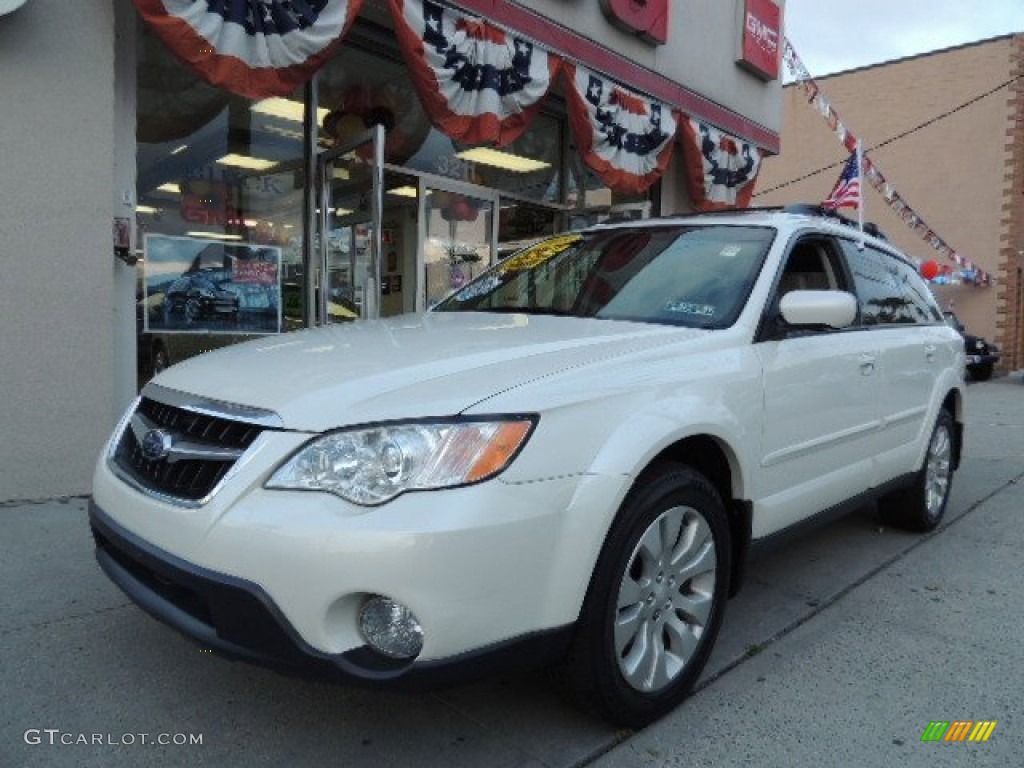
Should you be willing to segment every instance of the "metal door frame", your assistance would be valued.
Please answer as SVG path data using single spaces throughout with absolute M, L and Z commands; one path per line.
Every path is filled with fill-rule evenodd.
M 327 278 L 329 249 L 327 236 L 331 206 L 331 169 L 336 159 L 367 145 L 372 145 L 370 204 L 370 221 L 371 227 L 369 265 L 369 270 L 366 276 L 367 286 L 363 293 L 362 317 L 376 319 L 380 313 L 383 194 L 384 148 L 385 131 L 383 125 L 377 124 L 342 145 L 318 153 L 316 157 L 316 172 L 319 185 L 319 195 L 311 196 L 309 216 L 317 222 L 316 231 L 319 235 L 319 247 L 316 254 L 315 270 L 320 276 L 315 285 L 317 300 L 316 323 L 324 326 L 328 321 L 329 286 Z M 319 217 L 316 216 L 316 206 L 319 201 Z

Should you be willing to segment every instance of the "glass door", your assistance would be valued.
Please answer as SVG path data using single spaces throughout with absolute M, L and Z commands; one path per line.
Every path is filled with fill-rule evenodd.
M 494 264 L 496 254 L 498 197 L 496 192 L 475 185 L 421 178 L 419 227 L 420 233 L 419 266 L 420 284 L 417 294 L 417 310 L 428 309 Z
M 381 275 L 380 271 L 384 127 L 377 125 L 344 144 L 321 153 L 317 158 L 318 188 L 316 197 L 315 282 L 311 287 L 316 298 L 316 323 L 324 324 L 379 316 L 381 303 Z

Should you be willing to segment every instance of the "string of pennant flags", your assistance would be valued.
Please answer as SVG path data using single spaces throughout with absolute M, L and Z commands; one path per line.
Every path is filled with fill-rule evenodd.
M 904 199 L 871 159 L 859 151 L 859 139 L 850 132 L 811 76 L 788 39 L 784 39 L 783 57 L 785 63 L 796 83 L 804 91 L 810 105 L 818 112 L 846 149 L 851 152 L 851 156 L 860 155 L 862 176 L 882 197 L 888 205 L 905 224 L 929 244 L 936 252 L 955 263 L 959 269 L 952 280 L 980 286 L 988 286 L 994 284 L 994 278 L 946 243 Z M 949 276 L 943 276 L 939 270 L 921 270 L 926 278 L 949 281 Z

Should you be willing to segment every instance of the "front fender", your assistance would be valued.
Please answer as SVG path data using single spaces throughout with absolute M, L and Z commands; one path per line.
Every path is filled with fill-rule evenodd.
M 744 498 L 746 489 L 750 487 L 749 469 L 756 460 L 752 452 L 760 443 L 760 417 L 752 413 L 739 415 L 721 402 L 708 402 L 700 397 L 688 396 L 659 402 L 654 406 L 634 414 L 617 425 L 595 455 L 588 471 L 595 474 L 624 473 L 635 479 L 658 457 L 688 438 L 709 437 L 719 446 L 729 465 L 732 498 Z

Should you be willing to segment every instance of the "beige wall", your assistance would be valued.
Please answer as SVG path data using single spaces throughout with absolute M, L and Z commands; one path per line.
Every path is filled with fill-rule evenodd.
M 1013 127 L 1009 88 L 1002 89 L 949 116 L 876 150 L 872 147 L 978 97 L 1010 79 L 1016 41 L 1006 37 L 815 80 L 847 128 L 863 141 L 871 159 L 904 199 L 950 246 L 991 274 L 998 276 L 1005 257 L 1008 224 L 1004 207 L 1012 198 L 1007 169 L 1012 149 L 1006 133 Z M 777 205 L 798 202 L 818 203 L 828 195 L 848 154 L 822 118 L 809 104 L 801 87 L 784 87 L 781 155 L 764 161 L 753 205 Z M 996 340 L 999 288 L 935 286 L 935 294 L 944 308 L 951 304 L 973 332 Z M 950 264 L 893 214 L 878 192 L 866 185 L 865 218 L 878 224 L 898 246 L 914 257 Z M 771 189 L 829 164 L 836 167 L 780 189 Z M 851 209 L 844 209 L 845 215 L 857 216 Z
M 113 340 L 110 332 L 114 282 L 111 251 L 111 197 L 113 166 L 113 89 L 114 15 L 111 0 L 78 0 L 71 14 L 67 0 L 32 0 L 0 22 L 0 260 L 0 500 L 87 493 L 92 465 L 113 420 L 112 388 Z

